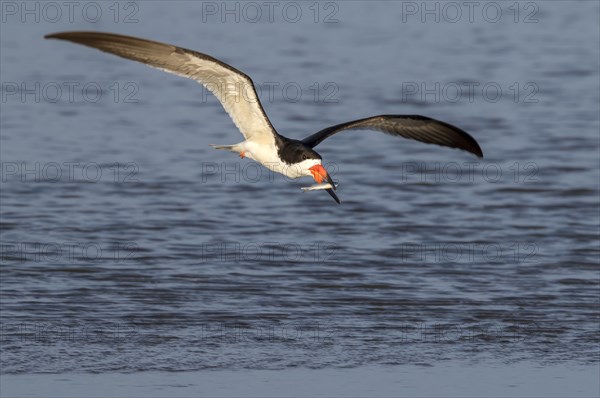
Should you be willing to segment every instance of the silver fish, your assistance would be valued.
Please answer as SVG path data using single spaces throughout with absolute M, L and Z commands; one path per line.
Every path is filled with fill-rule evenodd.
M 336 189 L 339 184 L 335 184 L 335 188 L 331 183 L 327 182 L 328 183 L 323 183 L 314 185 L 307 187 L 302 187 L 301 190 L 304 191 L 321 190 L 332 189 Z

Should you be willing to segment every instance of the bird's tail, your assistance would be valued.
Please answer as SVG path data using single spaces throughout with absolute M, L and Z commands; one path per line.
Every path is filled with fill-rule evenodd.
M 246 152 L 245 147 L 244 149 L 243 143 L 237 143 L 239 144 L 229 145 L 218 145 L 210 144 L 213 148 L 223 150 L 228 150 L 234 152 L 239 153 L 241 159 L 242 158 L 248 157 L 252 159 L 252 156 Z
M 232 145 L 218 145 L 210 144 L 210 146 L 216 149 L 224 150 L 228 150 L 237 152 L 235 148 L 237 145 L 238 144 Z

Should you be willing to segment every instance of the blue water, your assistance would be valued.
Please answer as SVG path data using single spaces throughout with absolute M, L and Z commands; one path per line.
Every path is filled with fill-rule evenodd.
M 456 21 L 422 19 L 407 2 L 320 2 L 317 19 L 310 3 L 293 3 L 303 11 L 299 20 L 275 12 L 273 21 L 240 12 L 239 22 L 221 9 L 221 2 L 153 2 L 121 3 L 117 24 L 110 3 L 95 3 L 104 14 L 91 24 L 76 9 L 73 22 L 40 9 L 40 22 L 6 9 L 1 27 L 1 242 L 1 369 L 4 374 L 52 373 L 314 368 L 404 364 L 431 365 L 451 360 L 479 363 L 594 364 L 599 358 L 599 35 L 597 2 L 537 2 L 504 4 L 499 22 L 475 10 L 472 23 L 465 14 Z M 340 206 L 323 192 L 300 192 L 310 181 L 291 181 L 253 166 L 250 160 L 210 148 L 208 144 L 234 144 L 242 139 L 218 102 L 194 82 L 73 44 L 42 39 L 44 34 L 65 30 L 104 30 L 160 40 L 210 54 L 246 72 L 260 87 L 264 108 L 280 134 L 299 139 L 332 124 L 377 114 L 424 114 L 462 127 L 477 139 L 486 155 L 483 161 L 462 152 L 371 133 L 350 132 L 333 137 L 317 147 L 339 185 Z M 137 22 L 122 22 L 130 13 Z

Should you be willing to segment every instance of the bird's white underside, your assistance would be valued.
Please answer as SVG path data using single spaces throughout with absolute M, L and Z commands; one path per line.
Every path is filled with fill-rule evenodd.
M 259 144 L 250 139 L 234 145 L 233 151 L 240 153 L 244 151 L 244 156 L 256 161 L 270 170 L 284 175 L 289 178 L 293 179 L 303 177 L 311 177 L 312 175 L 309 168 L 317 164 L 321 164 L 321 160 L 317 159 L 308 159 L 298 163 L 291 165 L 281 161 L 277 154 L 277 148 L 274 143 L 265 145 Z

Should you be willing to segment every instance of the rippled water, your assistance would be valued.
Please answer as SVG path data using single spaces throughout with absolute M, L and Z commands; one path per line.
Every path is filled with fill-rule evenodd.
M 502 20 L 493 24 L 476 13 L 474 22 L 422 21 L 402 8 L 404 3 L 346 2 L 326 9 L 323 2 L 317 24 L 306 3 L 298 24 L 276 17 L 273 22 L 222 21 L 196 3 L 139 2 L 134 24 L 115 23 L 107 16 L 99 22 L 22 23 L 11 17 L 2 26 L 2 80 L 1 301 L 2 373 L 58 372 L 115 372 L 251 368 L 255 369 L 404 364 L 432 365 L 441 360 L 553 363 L 566 360 L 587 364 L 598 361 L 599 326 L 599 60 L 598 3 L 538 2 L 535 10 L 521 4 L 517 23 L 506 5 Z M 300 192 L 308 181 L 290 181 L 251 166 L 251 162 L 207 145 L 237 143 L 241 137 L 218 103 L 195 83 L 79 46 L 41 39 L 45 33 L 80 29 L 113 31 L 174 43 L 216 56 L 253 76 L 273 125 L 283 134 L 298 139 L 331 124 L 376 114 L 417 113 L 444 120 L 466 129 L 480 142 L 486 158 L 482 161 L 461 152 L 375 134 L 347 133 L 334 137 L 317 148 L 340 184 L 341 206 L 323 192 Z M 99 85 L 103 95 L 96 103 L 89 99 Z M 338 22 L 322 23 L 332 11 Z M 65 84 L 76 85 L 70 99 Z M 54 102 L 56 85 L 64 89 Z M 532 11 L 535 23 L 523 22 Z

